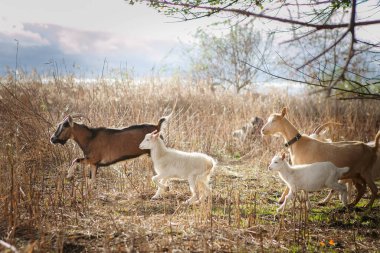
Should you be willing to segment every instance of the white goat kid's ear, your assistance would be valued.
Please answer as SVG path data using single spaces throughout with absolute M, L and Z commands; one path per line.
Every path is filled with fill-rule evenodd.
M 156 129 L 152 134 L 152 139 L 157 139 L 159 135 L 159 131 L 158 133 Z

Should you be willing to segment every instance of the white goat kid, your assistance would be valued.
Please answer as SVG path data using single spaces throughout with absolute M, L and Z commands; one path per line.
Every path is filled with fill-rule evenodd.
M 159 133 L 156 131 L 146 135 L 140 145 L 140 149 L 150 149 L 154 168 L 157 174 L 152 177 L 152 181 L 159 187 L 152 199 L 160 198 L 162 193 L 169 187 L 165 183 L 172 178 L 186 179 L 188 180 L 192 196 L 185 202 L 186 204 L 197 203 L 201 201 L 208 196 L 211 192 L 209 185 L 210 176 L 216 164 L 215 160 L 209 156 L 205 154 L 194 152 L 190 153 L 168 148 L 165 145 L 161 138 L 159 138 Z
M 311 164 L 307 164 L 290 166 L 285 160 L 285 154 L 281 156 L 274 156 L 268 169 L 274 171 L 278 171 L 281 179 L 286 183 L 290 190 L 281 206 L 277 210 L 277 212 L 283 211 L 286 205 L 287 201 L 293 198 L 295 192 L 302 190 L 306 192 L 306 197 L 308 192 L 321 190 L 324 188 L 330 188 L 339 191 L 341 201 L 345 207 L 347 204 L 347 189 L 345 185 L 338 183 L 339 178 L 345 173 L 349 171 L 349 167 L 338 168 L 332 162 L 319 162 Z M 308 203 L 308 209 L 309 207 L 309 201 Z

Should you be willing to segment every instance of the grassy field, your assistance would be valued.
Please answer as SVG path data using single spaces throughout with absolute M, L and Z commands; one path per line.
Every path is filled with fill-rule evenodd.
M 370 212 L 361 208 L 368 200 L 368 192 L 355 210 L 345 212 L 336 196 L 330 204 L 322 207 L 316 203 L 327 195 L 327 191 L 312 194 L 312 211 L 306 212 L 304 204 L 296 203 L 290 204 L 283 215 L 275 217 L 277 201 L 285 185 L 276 174 L 268 172 L 267 167 L 273 155 L 282 150 L 283 140 L 275 137 L 265 140 L 259 137 L 242 144 L 235 141 L 231 135 L 232 131 L 239 128 L 255 115 L 266 119 L 273 112 L 278 112 L 284 106 L 289 108 L 288 118 L 303 133 L 310 133 L 319 124 L 329 121 L 341 122 L 344 126 L 337 126 L 331 133 L 332 140 L 351 140 L 372 141 L 380 126 L 380 112 L 379 101 L 342 101 L 326 100 L 322 95 L 292 97 L 274 90 L 268 95 L 249 93 L 238 95 L 225 91 L 211 90 L 205 85 L 186 85 L 177 79 L 166 81 L 150 80 L 145 83 L 111 84 L 100 80 L 95 84 L 74 84 L 73 80 L 57 80 L 48 84 L 42 84 L 38 77 L 15 83 L 11 77 L 2 77 L 0 89 L 0 241 L 0 251 L 11 252 L 16 249 L 21 252 L 280 252 L 338 252 L 345 251 L 372 252 L 380 250 L 380 209 L 378 199 Z M 84 113 L 91 121 L 88 126 L 120 127 L 145 122 L 156 123 L 160 117 L 168 114 L 177 99 L 175 114 L 163 131 L 168 146 L 187 151 L 198 151 L 207 153 L 219 161 L 211 182 L 214 193 L 207 203 L 190 206 L 182 204 L 190 195 L 188 184 L 182 181 L 172 181 L 168 192 L 162 200 L 150 201 L 156 189 L 151 181 L 152 165 L 149 157 L 145 156 L 100 169 L 95 189 L 88 193 L 86 184 L 85 170 L 79 168 L 73 181 L 65 179 L 67 169 L 74 158 L 83 156 L 80 148 L 71 140 L 64 146 L 50 144 L 49 139 L 59 122 L 69 113 Z

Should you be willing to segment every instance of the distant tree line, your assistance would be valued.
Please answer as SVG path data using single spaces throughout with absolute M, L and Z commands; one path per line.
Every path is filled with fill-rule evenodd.
M 199 68 L 206 68 L 210 76 L 211 72 L 219 73 L 219 80 L 214 78 L 214 82 L 234 83 L 237 91 L 251 85 L 244 81 L 244 76 L 251 78 L 260 73 L 291 82 L 301 83 L 325 92 L 329 96 L 333 96 L 342 99 L 380 99 L 380 76 L 379 65 L 380 41 L 374 41 L 358 35 L 359 31 L 371 26 L 380 26 L 380 20 L 372 17 L 380 11 L 380 1 L 336 0 L 303 0 L 297 1 L 245 0 L 241 1 L 233 0 L 175 0 L 171 1 L 161 0 L 141 0 L 128 2 L 143 2 L 163 13 L 187 21 L 217 15 L 222 18 L 244 23 L 244 25 L 232 27 L 227 37 L 216 38 L 211 35 L 200 32 L 197 38 L 212 39 L 216 45 L 209 44 L 210 48 L 208 53 L 202 52 L 210 62 L 206 65 L 207 60 L 199 63 Z M 279 59 L 276 64 L 281 66 L 280 72 L 275 68 L 269 68 L 269 62 L 262 64 L 270 50 L 263 45 L 266 40 L 270 45 L 273 40 L 272 35 L 288 37 L 270 53 L 275 54 Z M 251 29 L 255 25 L 269 22 L 279 24 L 266 36 L 260 35 L 261 43 L 256 40 L 257 33 Z M 212 61 L 220 60 L 219 65 L 223 65 L 222 61 L 228 61 L 232 69 L 222 71 L 220 67 L 212 70 L 210 66 L 216 66 Z M 235 48 L 227 48 L 226 40 L 238 42 Z M 258 46 L 259 52 L 247 52 Z M 241 48 L 247 46 L 246 52 Z M 217 57 L 211 60 L 212 54 Z M 252 43 L 249 47 L 246 43 Z

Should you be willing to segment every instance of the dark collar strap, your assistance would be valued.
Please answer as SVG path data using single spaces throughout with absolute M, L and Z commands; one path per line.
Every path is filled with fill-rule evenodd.
M 285 142 L 285 147 L 289 148 L 287 147 L 289 147 L 297 141 L 302 137 L 300 133 L 296 133 L 298 134 L 292 139 L 286 143 Z

